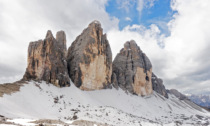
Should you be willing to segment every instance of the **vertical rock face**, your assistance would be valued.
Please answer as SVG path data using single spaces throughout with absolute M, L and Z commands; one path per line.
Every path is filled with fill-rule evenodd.
M 168 98 L 168 94 L 166 90 L 164 84 L 163 86 L 163 82 L 162 79 L 158 78 L 153 72 L 152 75 L 152 84 L 153 90 L 167 98 Z
M 137 45 L 135 41 L 131 40 L 131 41 L 126 42 L 123 49 L 121 49 L 120 53 L 118 53 L 113 63 L 113 68 L 112 81 L 114 85 L 114 87 L 117 87 L 118 86 L 124 90 L 128 90 L 131 93 L 143 96 L 146 95 L 148 95 L 152 93 L 152 66 L 149 59 L 148 58 L 140 49 Z
M 48 31 L 44 40 L 40 40 L 35 42 L 31 42 L 29 45 L 28 50 L 28 63 L 26 71 L 24 75 L 23 80 L 38 80 L 36 81 L 42 80 L 60 87 L 69 86 L 70 84 L 70 80 L 68 75 L 66 59 L 66 37 L 64 32 L 62 31 L 57 32 L 56 39 L 52 35 L 51 31 Z
M 103 34 L 103 30 L 99 21 L 94 21 L 93 22 L 89 24 L 88 28 L 84 29 L 81 35 L 79 35 L 69 48 L 67 58 L 69 75 L 72 80 L 76 86 L 83 90 L 91 90 L 100 89 L 104 88 L 109 85 L 111 80 L 112 66 L 112 55 L 110 46 L 105 34 Z

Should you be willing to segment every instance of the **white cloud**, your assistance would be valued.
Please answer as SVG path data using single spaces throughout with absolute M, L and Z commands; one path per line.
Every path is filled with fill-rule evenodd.
M 174 0 L 172 6 L 174 10 L 178 11 L 178 14 L 174 16 L 176 18 L 170 22 L 169 25 L 171 31 L 171 35 L 165 40 L 166 51 L 171 53 L 171 59 L 169 60 L 167 68 L 163 71 L 169 75 L 165 75 L 169 79 L 178 79 L 182 77 L 187 82 L 183 84 L 189 87 L 189 88 L 199 84 L 202 89 L 201 83 L 207 80 L 201 80 L 201 77 L 197 77 L 193 78 L 192 74 L 196 74 L 199 75 L 198 71 L 203 70 L 204 73 L 208 73 L 210 66 L 210 58 L 205 54 L 209 54 L 210 40 L 210 28 L 209 30 L 210 24 L 210 10 L 210 1 L 206 0 L 200 1 L 194 1 L 188 0 L 184 1 L 180 0 Z M 210 79 L 209 77 L 205 79 Z M 172 85 L 175 86 L 175 83 Z
M 146 54 L 149 58 L 151 61 L 153 65 L 153 71 L 161 71 L 161 68 L 163 68 L 167 59 L 167 53 L 166 55 L 164 48 L 163 50 L 161 44 L 163 44 L 164 35 L 161 35 L 159 29 L 155 24 L 151 25 L 149 29 L 141 25 L 134 25 L 125 27 L 122 31 L 116 30 L 112 30 L 107 33 L 108 35 L 108 39 L 112 48 L 113 56 L 113 59 L 122 47 L 123 48 L 124 43 L 129 40 L 135 40 L 136 42 L 140 47 Z
M 131 21 L 133 20 L 129 17 L 126 17 L 125 20 L 127 21 Z
M 171 35 L 167 37 L 161 33 L 158 27 L 154 24 L 147 28 L 141 25 L 134 25 L 125 27 L 122 31 L 118 31 L 118 19 L 109 16 L 105 10 L 106 0 L 101 1 L 95 0 L 71 0 L 71 3 L 67 0 L 58 1 L 52 0 L 38 1 L 34 0 L 28 1 L 29 0 L 9 1 L 0 1 L 0 53 L 0 83 L 12 80 L 22 76 L 26 68 L 27 50 L 29 42 L 44 38 L 47 30 L 51 29 L 54 33 L 59 30 L 64 30 L 67 35 L 68 46 L 81 32 L 91 21 L 96 19 L 101 21 L 104 32 L 107 32 L 108 39 L 112 48 L 114 58 L 123 46 L 124 42 L 133 39 L 137 42 L 140 47 L 148 56 L 153 64 L 153 70 L 157 75 L 163 79 L 167 88 L 175 88 L 181 91 L 198 92 L 202 89 L 206 91 L 210 90 L 208 87 L 210 80 L 210 59 L 209 55 L 210 43 L 210 1 L 208 0 L 197 1 L 191 0 L 172 0 L 172 9 L 177 11 L 178 13 L 174 15 L 174 19 L 169 22 L 168 25 Z M 145 1 L 139 0 L 138 10 L 141 12 Z
M 154 6 L 155 2 L 156 1 L 158 0 L 137 0 L 137 8 L 136 8 L 139 13 L 139 17 L 141 18 L 142 12 L 144 8 L 150 8 Z
M 150 8 L 154 6 L 155 2 L 159 0 L 147 0 L 145 1 L 146 3 L 145 4 L 146 8 Z
M 130 11 L 130 9 L 132 9 L 136 2 L 136 0 L 116 0 L 117 3 L 119 7 L 117 8 L 120 9 L 124 9 L 126 12 L 127 13 L 131 12 Z
M 139 15 L 141 18 L 141 14 L 144 6 L 144 0 L 138 0 L 137 3 L 137 8 L 135 8 L 139 11 Z
M 12 68 L 6 72 L 11 74 L 10 76 L 0 72 L 0 83 L 12 81 L 13 73 L 14 73 L 20 77 L 22 76 L 25 70 L 27 61 L 27 48 L 30 41 L 35 41 L 44 38 L 47 31 L 49 28 L 54 34 L 60 30 L 64 30 L 67 35 L 67 45 L 69 46 L 70 44 L 81 32 L 90 22 L 96 19 L 101 21 L 103 27 L 105 32 L 110 29 L 114 28 L 117 29 L 118 27 L 118 19 L 111 17 L 106 13 L 105 8 L 106 0 L 70 0 L 61 0 L 63 1 L 51 0 L 40 1 L 34 0 L 29 1 L 27 0 L 18 0 L 20 1 L 13 0 L 9 1 L 5 0 L 0 2 L 0 37 L 0 69 L 2 65 L 5 68 Z M 14 80 L 17 78 L 15 76 Z
M 210 43 L 210 17 L 210 7 L 210 1 L 206 0 L 200 1 L 184 0 L 173 0 L 171 5 L 173 10 L 177 11 L 178 13 L 174 15 L 174 19 L 169 22 L 168 25 L 171 35 L 167 37 L 161 35 L 159 30 L 157 26 L 152 24 L 148 30 L 142 26 L 136 25 L 126 27 L 123 31 L 110 31 L 108 35 L 112 47 L 116 47 L 118 49 L 123 47 L 123 43 L 128 40 L 133 39 L 137 41 L 143 51 L 148 55 L 151 60 L 153 64 L 153 71 L 160 77 L 164 79 L 165 84 L 167 88 L 175 88 L 181 91 L 188 91 L 201 92 L 209 86 L 210 77 L 210 59 L 209 55 Z M 159 44 L 160 45 L 164 45 L 164 48 L 160 48 Z

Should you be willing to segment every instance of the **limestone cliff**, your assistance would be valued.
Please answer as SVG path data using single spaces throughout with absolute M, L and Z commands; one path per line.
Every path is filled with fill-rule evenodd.
M 90 90 L 101 89 L 106 87 L 110 84 L 111 80 L 112 66 L 112 55 L 110 46 L 105 34 L 103 34 L 103 30 L 99 21 L 94 21 L 93 22 L 89 24 L 88 28 L 85 29 L 76 39 L 69 48 L 67 57 L 68 69 L 69 75 L 72 80 L 76 86 L 83 90 Z
M 70 80 L 68 75 L 66 59 L 66 37 L 64 32 L 62 31 L 57 32 L 56 39 L 52 35 L 51 31 L 48 31 L 44 40 L 40 40 L 35 42 L 31 42 L 29 45 L 28 50 L 28 62 L 26 71 L 24 75 L 23 80 L 35 80 L 39 81 L 43 80 L 49 83 L 51 83 L 55 85 L 60 87 L 69 86 L 70 84 Z
M 147 57 L 140 49 L 137 45 L 135 41 L 131 40 L 131 41 L 126 42 L 123 49 L 121 49 L 120 53 L 118 53 L 113 63 L 113 67 L 112 82 L 114 83 L 114 87 L 118 87 L 118 86 L 124 90 L 126 90 L 130 92 L 131 93 L 143 96 L 146 95 L 148 95 L 152 93 L 152 66 L 149 59 Z
M 165 97 L 168 98 L 168 94 L 166 90 L 164 85 L 163 84 L 163 80 L 159 78 L 153 73 L 152 74 L 152 86 L 153 90 Z

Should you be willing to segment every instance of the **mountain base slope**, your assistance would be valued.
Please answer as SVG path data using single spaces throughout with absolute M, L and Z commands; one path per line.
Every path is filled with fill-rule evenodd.
M 180 100 L 174 96 L 170 94 L 168 99 L 162 96 L 155 92 L 149 96 L 141 97 L 127 93 L 120 89 L 119 90 L 113 89 L 106 89 L 98 91 L 82 91 L 73 85 L 69 87 L 59 88 L 51 84 L 46 84 L 46 82 L 39 83 L 32 81 L 20 87 L 20 91 L 12 94 L 11 95 L 5 94 L 0 98 L 0 114 L 12 120 L 17 119 L 28 119 L 36 121 L 37 120 L 47 119 L 52 120 L 60 120 L 65 123 L 77 121 L 82 120 L 94 122 L 97 122 L 97 124 L 101 124 L 119 126 L 125 125 L 129 126 L 150 125 L 177 125 L 175 124 L 184 125 L 208 125 L 210 121 L 210 113 L 191 102 L 183 100 Z

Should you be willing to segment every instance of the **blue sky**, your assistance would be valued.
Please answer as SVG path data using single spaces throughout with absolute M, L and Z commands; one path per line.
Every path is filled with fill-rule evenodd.
M 167 34 L 165 35 L 169 35 L 169 33 L 167 27 L 167 22 L 168 22 L 174 17 L 172 17 L 175 12 L 171 9 L 170 4 L 170 0 L 149 0 L 145 2 L 146 1 L 140 0 L 109 0 L 107 5 L 106 6 L 106 10 L 110 15 L 118 18 L 120 22 L 119 23 L 119 27 L 121 31 L 125 26 L 130 25 L 136 24 L 141 25 L 145 25 L 143 26 L 148 27 L 152 24 L 156 24 L 159 28 L 161 32 Z

